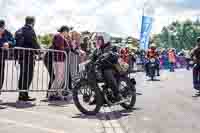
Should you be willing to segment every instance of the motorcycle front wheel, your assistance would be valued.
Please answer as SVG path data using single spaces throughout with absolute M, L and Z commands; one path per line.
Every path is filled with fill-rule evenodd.
M 80 80 L 75 86 L 72 91 L 73 93 L 73 100 L 75 105 L 78 109 L 81 112 L 86 115 L 96 115 L 98 113 L 102 106 L 102 96 L 99 88 L 98 87 L 94 88 L 89 84 L 87 80 Z
M 154 71 L 156 71 L 154 67 L 152 67 L 151 69 L 150 67 L 149 74 L 149 75 L 152 81 L 154 80 L 155 74 L 156 72 Z

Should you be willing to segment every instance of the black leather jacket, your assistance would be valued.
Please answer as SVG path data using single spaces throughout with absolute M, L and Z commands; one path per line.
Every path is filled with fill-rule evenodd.
M 107 69 L 112 68 L 112 65 L 113 64 L 115 64 L 118 62 L 118 58 L 117 54 L 114 53 L 117 53 L 117 50 L 115 46 L 113 46 L 109 43 L 107 44 L 103 47 L 102 47 L 99 49 L 97 49 L 92 53 L 91 58 L 92 62 L 97 62 L 98 60 L 98 63 L 102 64 L 102 69 Z M 108 60 L 109 62 L 108 64 L 107 62 Z M 111 63 L 113 63 L 111 64 L 109 63 Z
M 24 41 L 23 44 L 18 44 L 21 46 L 25 48 L 27 48 L 40 49 L 40 46 L 37 40 L 37 38 L 36 34 L 34 30 L 31 26 L 27 25 L 25 25 L 25 26 L 21 28 L 23 33 L 24 40 L 22 41 Z

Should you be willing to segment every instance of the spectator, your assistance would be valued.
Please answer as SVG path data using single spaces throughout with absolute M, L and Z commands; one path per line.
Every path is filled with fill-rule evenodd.
M 175 50 L 173 49 L 169 49 L 168 53 L 168 57 L 170 65 L 170 72 L 174 72 L 174 69 L 176 61 L 176 57 Z
M 55 76 L 53 82 L 51 86 L 51 90 L 57 90 L 57 92 L 53 93 L 54 92 L 48 93 L 48 96 L 49 100 L 58 100 L 62 99 L 62 95 L 61 92 L 59 93 L 58 89 L 60 89 L 62 88 L 64 83 L 63 84 L 65 71 L 65 66 L 64 62 L 66 58 L 64 53 L 60 52 L 57 52 L 53 53 L 53 69 Z M 62 51 L 66 50 L 68 53 L 69 51 L 70 40 L 65 39 L 69 37 L 69 30 L 70 30 L 68 26 L 63 26 L 57 31 L 60 33 L 58 33 L 54 36 L 53 41 L 51 48 L 56 50 L 60 50 Z
M 125 62 L 128 63 L 129 63 L 129 50 L 127 46 L 125 49 Z
M 120 54 L 123 61 L 125 62 L 126 60 L 125 50 L 123 48 L 120 50 Z
M 44 59 L 44 64 L 48 71 L 50 79 L 49 82 L 48 86 L 48 90 L 50 90 L 53 82 L 55 78 L 55 76 L 53 66 L 53 52 L 51 51 L 49 51 L 45 54 Z M 50 45 L 49 49 L 53 49 L 52 45 L 51 47 Z M 46 97 L 48 98 L 48 92 Z
M 16 46 L 22 47 L 25 48 L 40 49 L 40 46 L 37 41 L 37 37 L 35 32 L 33 28 L 34 28 L 35 22 L 35 18 L 33 17 L 28 16 L 25 20 L 25 26 L 24 26 L 17 31 L 15 35 L 16 41 Z M 20 68 L 19 87 L 20 90 L 28 90 L 28 88 L 29 88 L 33 78 L 34 66 L 35 62 L 34 61 L 34 52 L 27 50 L 23 51 L 20 51 L 20 53 L 26 54 L 24 55 L 20 56 L 19 60 Z M 26 101 L 32 101 L 37 100 L 34 98 L 30 98 L 28 94 L 28 92 L 20 92 L 19 95 L 19 100 Z
M 86 37 L 83 39 L 83 43 L 81 43 L 81 49 L 87 53 L 88 56 L 90 54 L 89 45 L 89 41 L 88 37 Z
M 76 55 L 79 55 L 79 59 L 78 57 L 77 60 L 76 61 L 72 60 L 69 67 L 70 68 L 69 75 L 69 89 L 72 89 L 72 85 L 71 87 L 72 83 L 71 84 L 72 80 L 72 76 L 78 73 L 75 72 L 78 72 L 78 65 L 79 63 L 84 61 L 86 57 L 86 53 L 82 50 L 81 51 L 80 42 L 81 34 L 75 31 L 74 31 L 72 32 L 71 33 L 71 44 L 70 51 L 73 53 L 71 54 L 73 57 L 77 57 Z
M 134 64 L 136 61 L 136 59 L 134 51 L 132 51 L 131 53 L 130 51 L 129 58 L 129 69 L 132 70 L 134 69 Z
M 52 48 L 56 49 L 57 50 L 65 50 L 70 57 L 76 57 L 72 54 L 86 55 L 85 54 L 80 48 L 80 33 L 74 31 L 70 33 L 69 32 L 69 28 L 66 26 L 62 26 L 59 31 L 59 33 L 55 35 L 53 39 L 53 43 Z M 65 58 L 63 54 L 61 53 L 56 53 L 56 54 L 53 60 L 54 61 L 53 66 L 54 75 L 55 75 L 53 82 L 51 86 L 52 89 L 58 89 L 56 90 L 63 88 L 64 83 L 63 82 L 64 78 L 65 68 L 64 62 Z M 65 88 L 65 90 L 62 94 L 57 91 L 56 93 L 52 93 L 48 94 L 49 100 L 61 100 L 62 98 L 62 96 L 66 96 L 69 94 L 67 88 Z M 70 58 L 71 62 L 69 67 L 67 67 L 69 72 L 69 74 L 68 81 L 69 79 L 68 86 L 69 84 L 68 88 L 71 89 L 72 89 L 72 73 L 70 72 L 77 72 L 70 68 L 74 68 L 77 69 L 73 65 L 75 63 L 79 63 L 74 60 L 74 58 Z M 71 50 L 74 53 L 69 54 Z M 74 63 L 72 62 L 74 61 Z M 71 67 L 72 66 L 74 67 Z
M 5 24 L 4 20 L 0 20 L 0 89 L 2 89 L 4 80 L 4 74 L 5 64 L 5 60 L 7 56 L 7 52 L 6 49 L 1 49 L 4 48 L 8 48 L 14 45 L 15 43 L 15 41 L 12 35 L 9 31 L 5 29 Z
M 84 61 L 86 56 L 85 52 L 86 53 L 87 52 L 83 50 L 82 51 L 80 42 L 81 34 L 75 31 L 73 32 L 71 32 L 72 44 L 71 42 L 72 46 L 72 52 L 77 53 L 75 54 L 79 54 L 80 58 L 80 62 L 79 63 Z
M 77 31 L 73 31 L 69 34 L 71 34 L 71 42 L 72 40 L 71 45 L 73 50 L 81 49 L 80 39 L 81 37 L 80 33 L 76 32 Z
M 96 49 L 99 49 L 102 44 L 104 44 L 104 38 L 101 36 L 97 36 L 96 43 L 95 42 L 96 46 Z

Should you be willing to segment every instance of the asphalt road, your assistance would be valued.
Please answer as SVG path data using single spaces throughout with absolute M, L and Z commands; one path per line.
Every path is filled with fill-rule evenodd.
M 162 81 L 148 81 L 143 74 L 136 74 L 138 85 L 137 84 L 138 92 L 142 92 L 143 95 L 137 97 L 137 103 L 134 112 L 128 113 L 122 113 L 116 112 L 115 114 L 120 118 L 116 120 L 122 125 L 124 132 L 137 133 L 199 133 L 200 125 L 199 126 L 200 116 L 200 98 L 196 97 L 195 96 L 196 91 L 192 89 L 192 72 L 184 70 L 179 70 L 174 73 L 170 73 L 166 71 L 162 72 L 160 79 Z M 115 110 L 120 107 L 113 107 Z M 123 117 L 121 116 L 126 115 Z
M 195 92 L 192 88 L 192 75 L 191 71 L 179 70 L 174 73 L 163 71 L 161 73 L 160 81 L 150 81 L 141 73 L 137 73 L 135 76 L 137 80 L 137 91 L 143 94 L 137 97 L 137 102 L 135 108 L 132 112 L 125 111 L 121 107 L 117 106 L 109 108 L 102 108 L 101 113 L 93 117 L 88 117 L 80 114 L 75 107 L 72 102 L 59 102 L 49 103 L 44 100 L 45 93 L 31 93 L 31 96 L 35 96 L 39 99 L 33 103 L 22 103 L 16 102 L 17 97 L 17 93 L 3 93 L 0 97 L 1 100 L 0 105 L 0 133 L 73 133 L 123 133 L 199 133 L 200 125 L 199 126 L 200 112 L 200 105 L 199 107 L 200 98 L 192 96 Z

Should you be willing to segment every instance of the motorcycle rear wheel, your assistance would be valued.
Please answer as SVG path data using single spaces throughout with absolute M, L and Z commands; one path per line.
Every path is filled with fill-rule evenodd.
M 128 77 L 126 78 L 120 78 L 120 80 L 126 82 L 126 83 L 128 86 L 126 87 L 128 87 L 133 90 L 131 90 L 132 92 L 132 93 L 129 98 L 129 101 L 124 103 L 121 103 L 120 106 L 127 110 L 129 110 L 133 109 L 134 105 L 135 107 L 136 99 L 136 94 L 135 83 L 134 85 Z

